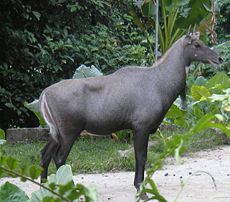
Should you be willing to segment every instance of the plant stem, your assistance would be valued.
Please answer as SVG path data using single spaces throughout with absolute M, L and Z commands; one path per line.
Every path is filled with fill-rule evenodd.
M 155 46 L 155 61 L 157 61 L 158 57 L 158 33 L 159 19 L 158 20 L 159 14 L 159 0 L 156 0 L 156 13 L 155 28 L 155 41 L 156 39 Z
M 28 177 L 21 174 L 20 174 L 8 169 L 1 166 L 0 165 L 0 169 L 1 169 L 9 173 L 19 177 L 27 180 L 47 190 L 53 194 L 57 196 L 63 200 L 68 202 L 72 202 L 68 199 L 67 199 L 58 193 L 57 193 L 48 187 L 44 186 L 43 184 L 39 183 L 32 179 Z

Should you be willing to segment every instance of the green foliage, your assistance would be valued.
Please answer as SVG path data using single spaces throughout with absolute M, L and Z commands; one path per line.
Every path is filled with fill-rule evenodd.
M 88 67 L 84 65 L 81 65 L 81 66 L 77 68 L 72 78 L 74 79 L 85 78 L 90 77 L 101 76 L 103 75 L 96 67 L 92 65 L 91 67 Z
M 149 188 L 148 188 L 144 186 L 141 187 L 141 191 L 138 195 L 137 193 L 137 201 L 140 201 L 141 200 L 141 196 L 142 192 L 145 193 L 147 193 L 151 196 L 146 200 L 144 201 L 147 201 L 156 200 L 160 202 L 167 202 L 167 201 L 159 192 L 155 183 L 148 175 L 145 180 L 145 181 L 149 186 Z
M 6 142 L 5 138 L 5 134 L 4 130 L 0 128 L 0 145 L 5 143 Z
M 216 75 L 211 78 L 203 85 L 197 86 L 199 85 L 193 85 L 191 89 L 191 94 L 193 98 L 193 99 L 197 102 L 193 103 L 194 109 L 194 113 L 199 117 L 203 116 L 205 114 L 212 112 L 216 114 L 220 114 L 224 117 L 225 117 L 223 121 L 227 125 L 229 121 L 229 115 L 230 115 L 228 110 L 229 104 L 229 96 L 230 80 L 226 73 L 222 72 L 218 72 Z M 198 89 L 196 90 L 198 91 L 194 92 L 194 88 Z M 198 92 L 201 88 L 202 90 L 203 91 Z
M 24 105 L 24 106 L 34 113 L 38 120 L 39 120 L 39 124 L 41 127 L 45 127 L 46 125 L 45 121 L 40 113 L 38 104 L 39 102 L 38 98 L 37 100 L 36 98 L 33 102 L 29 103 L 25 102 Z
M 155 184 L 153 179 L 151 178 L 154 173 L 161 167 L 165 159 L 169 156 L 175 154 L 176 157 L 179 158 L 179 153 L 183 153 L 185 150 L 188 143 L 194 135 L 206 129 L 211 128 L 217 128 L 221 130 L 230 138 L 230 130 L 225 127 L 219 120 L 216 120 L 216 118 L 214 114 L 207 114 L 198 120 L 195 124 L 190 130 L 182 135 L 178 135 L 180 134 L 170 136 L 166 139 L 165 139 L 163 151 L 160 154 L 155 161 L 156 162 L 150 166 L 152 167 L 147 170 L 147 175 L 146 179 L 142 185 L 140 189 L 140 191 L 137 195 L 137 201 L 141 201 L 141 197 L 144 193 L 148 193 L 150 196 L 148 200 L 144 200 L 146 201 L 154 199 L 158 201 L 163 202 L 167 201 L 159 192 Z
M 225 94 L 213 94 L 210 98 L 210 99 L 212 103 L 218 105 L 216 106 L 220 106 L 220 109 L 221 115 L 219 115 L 216 117 L 227 123 L 228 124 L 228 128 L 230 128 L 230 122 L 229 124 L 230 118 L 230 88 L 229 88 L 225 90 L 223 90 L 223 93 Z
M 145 44 L 141 43 L 143 39 L 140 30 L 133 26 L 130 15 L 127 15 L 126 6 L 122 1 L 101 0 L 78 2 L 71 0 L 64 0 L 60 1 L 52 0 L 41 2 L 16 0 L 18 1 L 1 1 L 0 4 L 2 11 L 0 14 L 2 25 L 0 29 L 0 42 L 1 46 L 0 55 L 0 66 L 1 78 L 0 97 L 1 113 L 0 127 L 3 128 L 19 126 L 35 126 L 39 124 L 36 119 L 24 106 L 25 101 L 29 102 L 37 98 L 44 88 L 62 79 L 70 78 L 75 70 L 80 64 L 94 65 L 101 68 L 104 73 L 111 72 L 124 65 L 131 64 L 149 64 L 149 59 L 148 52 Z
M 216 46 L 215 45 L 215 49 L 220 55 L 223 59 L 224 62 L 220 66 L 218 69 L 222 71 L 225 71 L 227 74 L 230 70 L 230 40 L 224 42 L 223 43 Z
M 198 85 L 194 84 L 191 88 L 191 94 L 192 100 L 189 104 L 191 108 L 187 109 L 192 111 L 186 113 L 174 104 L 167 114 L 165 122 L 169 120 L 174 124 L 184 127 L 188 127 L 189 125 L 189 130 L 183 134 L 175 134 L 163 139 L 164 144 L 162 152 L 158 155 L 154 162 L 148 170 L 146 179 L 142 185 L 140 191 L 137 196 L 137 200 L 139 201 L 144 193 L 148 193 L 151 197 L 146 201 L 154 199 L 158 201 L 167 201 L 159 192 L 154 182 L 151 178 L 155 171 L 161 167 L 165 159 L 169 156 L 174 154 L 178 163 L 179 161 L 179 154 L 185 151 L 186 148 L 193 137 L 197 134 L 205 130 L 212 128 L 216 128 L 223 132 L 230 139 L 229 121 L 230 99 L 230 89 L 229 91 L 230 80 L 226 73 L 220 72 L 210 79 L 203 82 L 203 85 Z M 178 119 L 187 120 L 183 122 L 178 121 Z M 215 92 L 219 92 L 219 94 L 215 94 Z
M 204 36 L 206 36 L 206 28 L 208 31 L 208 24 L 211 17 L 211 1 L 209 0 L 196 1 L 190 0 L 183 1 L 181 0 L 177 1 L 165 0 L 160 0 L 159 24 L 159 28 L 160 50 L 162 54 L 166 52 L 171 46 L 174 42 L 184 34 L 185 34 L 189 27 L 193 27 L 193 26 L 197 25 Z M 155 4 L 153 0 L 143 1 L 141 9 L 143 16 L 148 18 L 147 26 L 146 27 L 142 19 L 138 19 L 138 15 L 132 12 L 133 17 L 136 24 L 146 31 L 148 30 L 151 32 L 155 25 Z
M 198 25 L 198 26 L 201 25 L 205 21 L 207 22 L 211 15 L 209 14 L 211 14 L 210 9 L 211 11 L 211 1 L 209 0 L 196 1 L 192 0 L 188 0 L 184 1 L 179 1 L 182 5 L 180 13 L 180 17 L 178 18 L 176 24 L 177 22 L 178 26 L 186 29 L 191 25 L 191 26 Z
M 104 75 L 94 66 L 88 67 L 84 65 L 82 65 L 76 69 L 74 74 L 72 78 L 75 79 L 91 77 Z M 37 99 L 36 98 L 33 102 L 29 103 L 26 102 L 25 101 L 24 106 L 34 113 L 38 120 L 41 127 L 46 127 L 46 125 L 45 121 L 42 116 L 39 110 L 39 100 Z
M 20 189 L 20 188 L 15 185 L 8 182 L 4 183 L 0 188 L 0 201 L 9 202 L 18 201 L 23 202 L 27 202 L 29 198 L 28 197 L 25 192 Z
M 166 118 L 164 122 L 166 124 L 171 124 L 171 121 L 173 121 L 173 123 L 179 126 L 185 126 L 186 122 L 185 124 L 185 111 L 181 110 L 177 105 L 173 104 L 170 108 L 166 115 Z
M 205 100 L 211 95 L 209 91 L 206 87 L 197 85 L 193 85 L 191 89 L 191 94 L 194 100 L 197 101 L 201 101 Z
M 75 185 L 73 181 L 73 176 L 71 168 L 68 164 L 59 168 L 56 174 L 52 174 L 52 175 L 48 177 L 48 181 L 43 186 L 48 187 L 54 192 L 59 194 L 57 195 L 51 192 L 45 188 L 41 188 L 40 190 L 36 191 L 33 193 L 31 199 L 27 202 L 39 202 L 45 200 L 43 199 L 50 200 L 51 199 L 57 201 L 74 201 L 81 198 L 82 197 L 84 197 L 86 202 L 92 202 L 96 201 L 96 192 L 94 188 L 87 188 L 84 186 L 80 184 Z
M 0 139 L 5 139 L 5 134 L 4 130 L 0 128 Z
M 0 187 L 0 201 L 25 201 L 29 202 L 52 201 L 77 201 L 83 197 L 85 202 L 92 202 L 96 201 L 96 192 L 94 188 L 88 188 L 80 184 L 75 185 L 73 181 L 73 177 L 71 167 L 68 165 L 61 166 L 58 170 L 56 174 L 52 174 L 52 175 L 48 177 L 48 181 L 44 184 L 40 184 L 35 180 L 40 176 L 42 168 L 34 165 L 30 166 L 20 166 L 17 160 L 11 157 L 4 156 L 0 156 L 0 176 L 4 175 L 8 175 L 12 177 L 20 177 L 24 181 L 28 180 L 35 184 L 41 186 L 40 190 L 34 192 L 29 200 L 28 196 L 19 188 L 7 182 Z
M 221 109 L 225 110 L 226 111 L 230 111 L 230 88 L 227 89 L 223 91 L 225 93 L 223 94 L 213 94 L 210 98 L 212 102 L 221 102 L 222 106 Z
M 176 20 L 178 16 L 179 9 L 174 6 L 175 5 L 171 6 L 171 10 L 169 11 L 166 7 L 165 3 L 167 3 L 163 0 L 161 2 L 161 7 L 163 18 L 163 26 L 160 26 L 159 24 L 159 30 L 160 48 L 162 53 L 165 53 L 167 49 L 169 49 L 174 42 L 184 34 L 184 30 L 183 30 L 178 27 L 176 27 Z
M 121 47 L 120 43 L 121 43 L 120 39 L 116 36 L 114 36 L 114 30 L 109 30 L 104 24 L 99 26 L 95 26 L 93 30 L 87 30 L 85 34 L 81 36 L 79 41 L 77 42 L 76 47 L 77 49 L 81 49 L 75 53 L 80 55 L 78 56 L 84 57 L 84 64 L 89 65 L 93 64 L 94 65 L 104 72 L 113 71 L 124 65 L 148 64 L 147 50 L 144 46 L 140 44 L 136 44 L 136 42 L 140 42 L 142 39 L 137 31 L 131 32 L 133 33 L 128 33 L 128 30 L 119 30 L 124 32 L 125 36 L 132 41 L 133 45 L 125 44 Z M 122 29 L 123 24 L 117 24 L 117 30 Z M 118 37 L 123 37 L 122 35 Z
M 218 37 L 221 44 L 222 43 L 226 41 L 226 40 L 230 40 L 230 30 L 229 26 L 230 22 L 230 1 L 228 0 L 217 0 L 217 2 L 219 9 L 219 13 L 217 21 L 217 25 L 216 32 L 218 33 Z
M 81 137 L 77 143 L 73 147 L 68 158 L 68 164 L 70 164 L 75 175 L 76 174 L 81 173 L 104 172 L 108 172 L 112 170 L 116 170 L 119 171 L 123 170 L 127 170 L 131 171 L 134 166 L 134 159 L 132 154 L 126 158 L 121 157 L 123 156 L 118 155 L 118 150 L 127 150 L 131 146 L 124 142 L 125 138 L 120 141 L 111 140 L 109 137 L 104 138 L 98 137 Z M 40 149 L 44 146 L 44 142 L 38 142 L 29 144 L 17 143 L 17 146 L 7 143 L 2 146 L 2 155 L 7 155 L 11 156 L 19 161 L 22 167 L 26 166 L 39 165 L 40 161 Z M 52 162 L 49 168 L 49 173 L 56 173 L 56 166 Z M 25 152 L 29 150 L 31 152 Z
M 119 141 L 121 142 L 125 142 L 131 144 L 133 143 L 133 134 L 132 130 L 125 129 L 127 130 L 123 130 L 116 132 L 116 136 L 117 135 Z
M 220 114 L 224 118 L 223 122 L 227 127 L 229 120 L 228 102 L 229 96 L 230 81 L 229 77 L 225 72 L 219 72 L 209 79 L 205 79 L 205 78 L 200 76 L 196 79 L 188 92 L 187 100 L 188 104 L 187 112 L 183 114 L 186 121 L 184 127 L 186 127 L 195 124 L 198 119 L 211 112 L 215 114 Z M 176 124 L 175 116 L 172 123 Z M 177 101 L 175 104 L 179 106 Z
M 8 175 L 12 177 L 16 177 L 16 175 L 22 177 L 22 178 L 27 179 L 24 175 L 28 176 L 33 179 L 36 179 L 39 175 L 41 171 L 41 168 L 38 166 L 31 165 L 31 166 L 20 165 L 18 162 L 19 161 L 15 159 L 10 156 L 1 155 L 0 158 L 0 177 L 2 176 L 4 172 L 8 174 Z M 17 174 L 18 172 L 18 175 Z
M 224 62 L 217 67 L 213 67 L 213 65 L 201 64 L 202 63 L 195 65 L 195 67 L 191 72 L 195 77 L 200 76 L 202 76 L 206 78 L 207 79 L 215 75 L 217 71 L 222 71 L 228 74 L 230 70 L 230 42 L 229 40 L 222 43 L 223 44 L 216 45 L 214 46 L 214 50 L 218 53 L 223 60 Z
M 207 84 L 207 88 L 211 89 L 212 91 L 219 90 L 217 89 L 222 90 L 223 90 L 230 87 L 230 82 L 229 78 L 226 73 L 222 72 L 218 72 L 217 74 L 208 80 Z

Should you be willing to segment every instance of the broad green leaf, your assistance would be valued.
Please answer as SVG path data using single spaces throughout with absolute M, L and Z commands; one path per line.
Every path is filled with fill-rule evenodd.
M 59 202 L 61 200 L 58 200 L 52 197 L 44 197 L 42 201 L 43 202 Z
M 24 105 L 24 106 L 34 113 L 37 118 L 38 118 L 40 126 L 43 127 L 47 126 L 46 125 L 45 121 L 40 113 L 39 108 L 39 100 L 37 99 L 36 98 L 33 102 L 29 103 L 25 102 Z
M 23 103 L 25 104 L 23 105 L 32 111 L 35 112 L 39 112 L 39 100 L 37 99 L 36 98 L 33 102 L 29 103 L 25 102 L 27 103 Z
M 209 80 L 208 81 L 206 86 L 208 86 L 206 87 L 210 89 L 213 88 L 218 88 L 222 90 L 225 89 L 230 88 L 230 80 L 228 76 L 225 72 L 219 72 Z
M 0 128 L 0 145 L 7 143 L 6 142 L 5 138 L 5 134 L 4 130 Z
M 0 139 L 0 145 L 7 143 L 6 142 L 6 140 Z
M 222 101 L 221 102 L 228 98 L 228 96 L 223 94 L 213 94 L 213 95 L 208 98 L 210 98 L 212 102 L 218 101 Z
M 6 163 L 10 170 L 12 170 L 16 168 L 18 164 L 17 160 L 11 157 L 7 157 L 6 159 Z
M 80 193 L 80 194 L 85 196 L 86 200 L 87 201 L 96 202 L 97 200 L 96 190 L 95 187 L 90 187 L 88 188 L 81 184 L 77 184 L 76 187 Z
M 185 112 L 179 108 L 179 107 L 174 104 L 170 107 L 170 108 L 166 115 L 166 119 L 168 119 L 172 120 L 174 124 L 181 126 L 185 126 L 186 122 L 185 124 Z
M 170 108 L 166 115 L 168 118 L 175 118 L 184 117 L 185 113 L 184 111 L 179 108 L 176 104 L 173 104 Z
M 196 105 L 193 105 L 194 115 L 198 118 L 202 118 L 200 117 L 204 116 L 204 112 Z
M 32 11 L 32 13 L 36 18 L 39 22 L 41 15 L 40 13 L 36 11 Z
M 103 75 L 96 67 L 92 65 L 91 67 L 88 67 L 84 65 L 81 65 L 81 66 L 77 68 L 73 76 L 73 79 L 85 78 L 90 77 L 101 76 Z
M 209 97 L 212 103 L 213 102 L 217 102 L 221 103 L 222 106 L 221 107 L 222 110 L 229 112 L 230 110 L 230 88 L 229 88 L 225 90 L 223 90 L 223 93 L 225 94 L 213 94 L 213 95 Z
M 0 189 L 0 201 L 3 202 L 27 202 L 29 198 L 28 197 L 25 192 L 13 184 L 7 182 L 1 186 Z
M 40 112 L 34 112 L 34 113 L 38 119 L 39 121 L 40 126 L 44 128 L 45 127 L 47 126 L 45 121 L 42 116 Z
M 203 86 L 193 85 L 191 88 L 191 94 L 194 100 L 197 101 L 201 101 L 206 100 L 210 95 L 211 97 L 211 94 L 207 88 Z
M 5 139 L 5 134 L 4 130 L 0 128 L 0 139 Z
M 175 156 L 174 154 L 177 164 L 180 164 L 181 163 L 180 154 L 180 150 L 182 147 L 183 143 L 183 139 L 182 138 L 179 146 L 179 148 L 178 146 L 175 150 Z
M 223 107 L 225 108 L 222 108 L 226 111 L 230 112 L 230 104 L 229 104 Z
M 71 189 L 75 186 L 72 181 L 70 181 L 70 182 L 64 185 L 59 185 L 58 188 L 59 186 L 59 191 L 58 191 L 61 195 L 65 196 L 63 195 L 68 195 L 66 196 L 70 197 L 72 191 L 73 192 L 74 192 L 74 196 L 75 195 L 77 194 Z M 53 190 L 55 186 L 54 186 L 55 184 L 54 183 L 52 184 L 54 185 L 50 184 L 51 185 L 54 187 L 52 188 Z M 74 199 L 77 197 L 75 196 L 72 198 Z
M 137 16 L 136 9 L 132 7 L 130 8 L 129 9 L 129 14 L 132 16 L 134 24 L 138 26 L 140 28 L 145 32 L 146 32 L 146 28 L 144 23 L 143 23 L 138 15 Z
M 201 86 L 205 86 L 207 83 L 207 79 L 202 76 L 200 76 L 196 78 L 195 83 L 197 85 Z
M 71 167 L 68 165 L 62 165 L 58 170 L 56 174 L 53 174 L 49 176 L 47 181 L 44 185 L 51 188 L 53 187 L 56 192 L 58 192 L 59 191 L 55 188 L 58 187 L 53 184 L 60 185 L 65 185 L 72 182 L 73 185 L 73 177 Z M 41 188 L 41 189 L 32 193 L 32 196 L 29 202 L 38 202 L 42 201 L 45 197 L 49 197 L 53 196 L 56 198 L 58 197 L 56 196 L 55 196 L 49 191 L 43 188 Z M 50 185 L 51 183 L 51 187 Z
M 224 119 L 223 115 L 219 114 L 215 114 L 215 116 L 219 121 L 223 122 L 224 120 Z
M 29 169 L 29 174 L 32 179 L 36 179 L 40 176 L 42 169 L 41 167 L 34 165 L 32 165 Z
M 146 182 L 149 186 L 150 184 L 150 188 L 143 187 L 142 189 L 143 189 L 141 193 L 138 194 L 138 195 L 140 198 L 143 193 L 147 193 L 151 194 L 151 199 L 154 199 L 160 202 L 167 202 L 167 201 L 159 192 L 155 183 L 152 178 L 147 177 L 145 181 L 145 184 Z
M 198 121 L 194 127 L 190 131 L 193 133 L 197 133 L 202 131 L 203 130 L 211 128 L 217 128 L 221 130 L 230 138 L 230 131 L 227 127 L 220 123 L 215 123 L 214 120 L 216 117 L 216 115 L 212 114 L 207 114 L 200 119 Z
M 70 165 L 64 165 L 60 167 L 57 172 L 55 176 L 55 183 L 60 185 L 64 185 L 72 181 L 73 181 L 73 177 L 72 170 Z
M 142 12 L 145 17 L 155 17 L 156 13 L 155 10 L 156 12 L 156 7 L 153 1 L 154 0 L 148 0 L 144 1 L 144 2 L 141 8 Z
M 226 134 L 229 139 L 230 139 L 230 132 L 229 128 L 220 123 L 208 122 L 210 123 L 206 123 L 205 127 L 206 126 L 205 130 L 207 128 L 217 128 L 221 130 L 222 132 Z
M 208 128 L 209 127 L 209 123 L 215 118 L 215 115 L 213 114 L 207 114 L 205 115 L 197 121 L 196 125 L 194 126 L 195 127 L 190 130 L 194 133 L 202 132 L 201 131 Z
M 201 21 L 207 20 L 211 17 L 207 14 L 211 13 L 205 8 L 210 8 L 211 6 L 211 1 L 209 0 L 200 0 L 198 1 L 190 0 L 188 4 L 186 5 L 185 5 L 184 9 L 189 8 L 189 12 L 185 13 L 178 18 L 176 23 L 180 28 L 184 28 L 186 29 L 190 26 L 199 25 Z M 208 16 L 208 18 L 206 17 Z

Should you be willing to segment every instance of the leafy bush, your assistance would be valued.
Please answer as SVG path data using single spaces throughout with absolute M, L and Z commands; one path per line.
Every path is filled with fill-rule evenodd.
M 6 139 L 5 141 L 5 134 L 4 130 L 0 128 L 0 145 L 5 143 Z
M 191 93 L 189 102 L 187 112 L 181 110 L 176 101 L 167 114 L 164 122 L 167 123 L 169 122 L 179 126 L 186 127 L 188 128 L 188 131 L 182 134 L 175 134 L 165 138 L 163 140 L 164 143 L 162 151 L 158 157 L 157 155 L 156 161 L 147 172 L 147 176 L 144 182 L 141 187 L 141 189 L 137 196 L 138 202 L 144 194 L 148 193 L 150 197 L 148 200 L 156 200 L 164 202 L 168 201 L 159 193 L 159 192 L 155 183 L 152 178 L 152 176 L 161 166 L 165 159 L 169 156 L 174 154 L 177 162 L 179 162 L 179 154 L 184 152 L 189 142 L 195 134 L 199 133 L 204 130 L 211 128 L 215 128 L 220 130 L 222 132 L 229 138 L 230 138 L 230 92 L 230 80 L 226 73 L 220 72 L 215 75 L 215 76 L 208 80 L 203 80 L 203 85 L 198 85 L 194 84 L 191 88 Z
M 229 26 L 230 22 L 230 4 L 229 0 L 219 0 L 215 1 L 217 2 L 219 9 L 219 13 L 217 23 L 217 28 L 216 30 L 218 34 L 219 42 L 222 43 L 226 41 L 226 40 L 230 40 L 230 30 Z
M 40 184 L 36 181 L 34 181 L 40 173 L 40 170 L 33 166 L 29 168 L 30 172 L 28 177 L 24 174 L 19 173 L 16 171 L 16 167 L 9 167 L 10 163 L 16 163 L 15 159 L 8 158 L 4 158 L 8 161 L 8 165 L 4 165 L 3 159 L 1 157 L 0 172 L 9 174 L 13 177 L 21 177 L 22 180 L 28 180 L 35 184 L 40 186 L 40 189 L 32 193 L 31 199 L 28 197 L 25 192 L 15 185 L 8 182 L 4 183 L 0 188 L 0 200 L 6 202 L 10 201 L 15 200 L 22 202 L 30 202 L 53 201 L 77 201 L 79 200 L 87 202 L 96 202 L 96 192 L 94 188 L 88 188 L 80 184 L 74 184 L 72 171 L 70 166 L 68 165 L 61 166 L 58 170 L 56 174 L 52 174 L 52 175 L 48 177 L 48 181 L 44 184 Z
M 228 41 L 226 41 L 221 44 L 217 45 L 215 48 L 220 55 L 223 59 L 224 62 L 222 62 L 224 63 L 219 66 L 221 67 L 217 69 L 221 71 L 226 71 L 224 72 L 229 73 L 230 71 L 230 40 Z
M 181 0 L 177 1 L 165 0 L 159 0 L 159 24 L 158 28 L 159 36 L 159 41 L 160 43 L 159 48 L 162 55 L 170 48 L 172 44 L 184 34 L 185 34 L 190 27 L 198 26 L 198 29 L 201 33 L 203 39 L 206 39 L 206 33 L 213 33 L 214 23 L 211 19 L 215 19 L 215 13 L 212 12 L 212 5 L 210 0 L 195 1 L 191 0 L 183 1 Z M 152 34 L 152 31 L 155 27 L 155 21 L 156 1 L 150 0 L 141 2 L 136 0 L 132 2 L 140 8 L 141 12 L 136 12 L 133 9 L 131 13 L 134 19 L 134 23 L 135 23 L 147 33 L 146 35 L 148 39 L 149 45 L 151 50 L 153 49 L 152 45 L 155 43 L 155 39 L 152 40 L 147 36 Z M 153 44 L 150 42 L 153 41 Z
M 221 119 L 222 123 L 226 126 L 228 126 L 230 119 L 229 120 L 230 115 L 228 109 L 229 111 L 230 100 L 229 96 L 230 80 L 227 74 L 223 72 L 218 72 L 217 74 L 209 79 L 206 79 L 202 77 L 198 77 L 194 82 L 189 91 L 187 97 L 188 106 L 186 111 L 181 110 L 179 102 L 177 99 L 176 101 L 167 114 L 165 120 L 165 124 L 174 124 L 179 126 L 188 128 L 195 125 L 197 121 L 208 113 L 212 113 L 217 115 L 217 118 Z
M 0 177 L 4 176 L 19 177 L 23 181 L 27 180 L 35 184 L 40 186 L 40 190 L 33 192 L 31 198 L 28 197 L 25 192 L 18 187 L 8 182 L 0 186 L 0 201 L 9 202 L 13 201 L 28 202 L 55 201 L 77 201 L 81 199 L 81 201 L 92 202 L 96 201 L 96 192 L 94 188 L 88 188 L 80 184 L 74 184 L 72 171 L 70 166 L 68 165 L 61 166 L 58 170 L 56 174 L 49 175 L 47 183 L 41 184 L 34 180 L 39 177 L 42 169 L 39 167 L 34 165 L 30 166 L 20 166 L 17 160 L 7 156 L 0 155 Z
M 147 48 L 140 42 L 144 39 L 139 29 L 132 25 L 130 16 L 126 14 L 126 5 L 119 1 L 103 0 L 78 2 L 71 0 L 38 2 L 17 0 L 17 1 L 0 1 L 2 11 L 0 14 L 2 25 L 0 29 L 0 42 L 1 46 L 0 55 L 0 69 L 1 75 L 0 98 L 1 118 L 0 123 L 2 128 L 21 126 L 34 126 L 39 124 L 36 119 L 23 105 L 25 101 L 29 102 L 35 99 L 44 88 L 64 78 L 70 78 L 76 67 L 81 64 L 94 65 L 101 68 L 104 73 L 113 71 L 121 66 L 128 64 L 145 64 L 149 62 Z
M 41 188 L 33 193 L 30 199 L 25 192 L 15 185 L 8 182 L 4 183 L 0 188 L 0 201 L 9 202 L 15 201 L 26 202 L 57 201 L 69 201 L 67 202 L 75 201 L 96 202 L 96 192 L 95 188 L 88 188 L 81 184 L 75 184 L 73 180 L 73 176 L 71 168 L 69 165 L 64 165 L 59 168 L 56 174 L 49 175 L 47 182 L 40 184 L 35 180 L 40 176 L 42 169 L 40 166 L 33 165 L 29 166 L 24 164 L 24 165 L 19 164 L 19 161 L 9 156 L 3 155 L 0 149 L 0 178 L 6 176 L 15 177 L 19 177 L 23 181 L 29 181 L 39 186 Z M 4 135 L 4 131 L 0 128 L 0 147 L 3 142 L 1 140 L 5 138 Z
M 84 65 L 82 65 L 76 69 L 72 77 L 72 79 L 76 79 L 83 78 L 99 76 L 104 75 L 94 66 L 88 67 Z M 32 112 L 34 113 L 34 114 L 37 118 L 41 127 L 45 127 L 46 125 L 45 121 L 40 113 L 39 108 L 39 101 L 40 100 L 36 99 L 33 102 L 29 103 L 25 102 L 24 105 L 24 106 Z
M 24 106 L 34 113 L 34 114 L 37 118 L 39 122 L 39 126 L 43 127 L 47 126 L 46 125 L 45 121 L 40 113 L 38 104 L 39 102 L 38 98 L 37 100 L 36 98 L 33 102 L 29 103 L 25 102 Z
M 223 71 L 228 74 L 230 71 L 230 41 L 226 41 L 221 44 L 214 46 L 214 48 L 218 53 L 223 60 L 223 63 L 219 65 L 217 66 L 219 67 L 213 67 L 213 65 L 203 64 L 195 64 L 191 70 L 191 75 L 189 75 L 189 80 L 190 78 L 189 84 L 195 82 L 196 78 L 200 76 L 202 76 L 202 80 L 205 77 L 207 79 L 213 76 L 219 71 Z

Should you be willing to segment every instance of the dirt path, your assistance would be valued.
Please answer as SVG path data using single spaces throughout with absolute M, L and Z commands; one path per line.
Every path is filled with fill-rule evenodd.
M 230 202 L 230 145 L 213 150 L 209 150 L 198 152 L 182 158 L 182 165 L 175 165 L 174 159 L 168 159 L 166 164 L 162 170 L 156 172 L 153 176 L 162 195 L 166 197 L 169 202 L 174 201 L 181 187 L 181 180 L 185 181 L 190 178 L 183 190 L 177 202 Z M 83 175 L 79 175 L 73 178 L 76 181 L 88 185 L 95 185 L 98 192 L 98 202 L 134 202 L 135 190 L 133 186 L 133 182 L 134 172 L 121 172 L 119 173 L 93 174 Z M 29 182 L 23 183 L 16 179 L 10 179 L 10 181 L 18 185 L 30 195 L 32 191 L 38 188 Z M 194 174 L 198 171 L 202 171 L 210 173 L 215 179 L 216 185 L 216 190 L 210 176 L 204 173 L 200 173 Z M 0 184 L 2 184 L 5 180 L 0 180 Z

